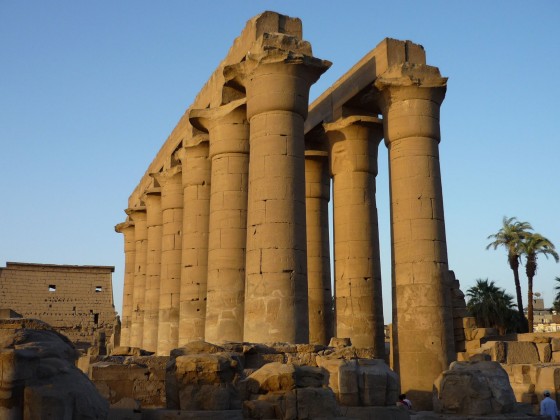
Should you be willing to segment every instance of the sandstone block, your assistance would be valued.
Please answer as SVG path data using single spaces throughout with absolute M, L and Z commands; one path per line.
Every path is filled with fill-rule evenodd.
M 1 339 L 0 356 L 0 418 L 15 419 L 25 418 L 30 420 L 52 418 L 61 419 L 72 418 L 107 419 L 109 404 L 101 396 L 89 380 L 73 363 L 77 352 L 67 338 L 57 333 L 46 324 L 35 325 L 39 330 L 31 330 L 22 325 L 14 326 L 0 320 Z
M 550 344 L 545 342 L 546 343 L 536 343 L 536 345 L 538 352 L 539 356 L 539 360 L 542 362 L 547 363 L 551 361 L 552 353 L 551 346 Z
M 329 343 L 329 347 L 339 348 L 342 347 L 347 347 L 351 346 L 351 343 L 350 338 L 344 338 L 332 337 Z
M 536 345 L 532 342 L 507 342 L 507 360 L 506 358 L 508 364 L 525 363 L 539 363 L 539 357 Z
M 329 386 L 335 394 L 339 404 L 351 406 L 371 406 L 394 405 L 397 399 L 399 388 L 398 377 L 382 360 L 368 359 L 356 359 L 348 360 L 336 358 L 334 354 L 326 356 L 317 356 L 317 365 L 329 372 Z
M 560 338 L 552 338 L 551 340 L 551 344 L 552 350 L 553 352 L 560 351 Z
M 513 411 L 515 406 L 515 396 L 507 374 L 498 362 L 453 362 L 448 370 L 443 372 L 435 381 L 433 399 L 434 409 L 437 413 L 469 415 L 477 416 L 508 413 Z

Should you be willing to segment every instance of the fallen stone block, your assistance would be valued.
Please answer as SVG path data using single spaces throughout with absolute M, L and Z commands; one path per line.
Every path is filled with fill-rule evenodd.
M 516 399 L 506 371 L 496 362 L 487 361 L 483 362 L 456 362 L 452 363 L 449 370 L 443 372 L 436 380 L 434 384 L 433 404 L 435 413 L 470 415 L 485 415 L 510 413 L 514 410 Z

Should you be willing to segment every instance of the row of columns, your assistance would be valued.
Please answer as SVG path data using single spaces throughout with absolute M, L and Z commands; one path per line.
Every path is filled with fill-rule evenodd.
M 433 75 L 424 85 L 398 72 L 377 79 L 378 104 L 383 111 L 383 119 L 362 115 L 345 117 L 323 126 L 329 152 L 305 150 L 303 123 L 307 115 L 309 87 L 328 66 L 317 58 L 274 60 L 247 61 L 236 70 L 242 73 L 246 97 L 215 108 L 190 111 L 190 123 L 205 134 L 196 138 L 175 153 L 167 170 L 152 175 L 160 186 L 146 192 L 142 206 L 128 210 L 129 220 L 116 228 L 125 235 L 125 273 L 122 342 L 164 354 L 192 340 L 312 343 L 326 344 L 332 336 L 349 337 L 357 347 L 372 347 L 377 358 L 384 355 L 384 328 L 376 199 L 377 149 L 383 137 L 389 150 L 391 209 L 394 367 L 400 372 L 403 390 L 430 389 L 434 378 L 454 358 L 450 303 L 446 293 L 447 259 L 438 151 L 439 135 L 439 108 L 445 93 L 445 79 Z M 333 184 L 335 284 L 333 320 L 328 231 L 328 207 L 331 178 Z

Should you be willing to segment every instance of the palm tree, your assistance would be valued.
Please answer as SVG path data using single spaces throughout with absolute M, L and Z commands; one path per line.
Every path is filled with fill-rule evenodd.
M 537 267 L 537 259 L 538 255 L 543 255 L 548 259 L 549 254 L 557 263 L 560 259 L 558 254 L 555 250 L 554 244 L 548 239 L 537 233 L 532 233 L 525 236 L 524 238 L 520 243 L 519 251 L 521 255 L 525 255 L 526 259 L 526 271 L 528 282 L 528 320 L 529 332 L 533 332 L 533 279 L 536 273 Z
M 516 291 L 517 302 L 517 306 L 520 320 L 525 321 L 523 309 L 521 289 L 518 270 L 520 257 L 519 254 L 519 244 L 529 232 L 528 231 L 533 230 L 532 226 L 527 222 L 518 221 L 516 217 L 507 218 L 505 215 L 503 218 L 503 225 L 497 233 L 487 237 L 494 241 L 487 245 L 486 249 L 496 249 L 500 246 L 505 247 L 508 253 L 508 263 L 514 274 L 514 279 Z
M 467 304 L 467 309 L 472 316 L 476 318 L 476 322 L 478 326 L 496 328 L 500 334 L 504 334 L 508 330 L 514 330 L 516 325 L 516 319 L 513 300 L 513 296 L 509 295 L 502 289 L 496 286 L 494 282 L 487 279 L 476 279 L 476 285 L 467 290 L 468 303 Z
M 560 277 L 555 277 L 555 279 L 554 279 L 557 283 L 557 284 L 554 288 L 555 291 L 557 292 L 555 296 L 555 302 L 560 302 Z

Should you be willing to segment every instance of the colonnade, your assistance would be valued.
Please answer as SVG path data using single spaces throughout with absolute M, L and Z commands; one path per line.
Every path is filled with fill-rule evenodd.
M 278 32 L 259 38 L 258 47 L 220 70 L 225 77 L 219 102 L 213 106 L 191 107 L 186 114 L 191 132 L 167 156 L 159 171 L 150 173 L 152 184 L 127 211 L 128 219 L 115 228 L 125 239 L 125 270 L 121 343 L 164 354 L 191 341 L 280 342 L 328 344 L 331 337 L 348 337 L 356 347 L 371 347 L 374 357 L 384 358 L 385 346 L 380 255 L 376 199 L 377 151 L 383 138 L 389 150 L 392 252 L 393 335 L 393 364 L 400 373 L 403 391 L 430 390 L 434 379 L 454 358 L 453 329 L 446 277 L 448 271 L 439 161 L 439 109 L 445 94 L 446 79 L 416 56 L 388 54 L 388 42 L 370 56 L 378 60 L 369 81 L 356 90 L 354 81 L 344 103 L 360 98 L 361 107 L 336 105 L 344 79 L 309 107 L 309 88 L 331 64 L 312 56 L 308 42 Z M 330 247 L 328 223 L 331 192 L 333 201 L 334 295 L 331 289 Z M 319 122 L 306 128 L 306 120 Z

